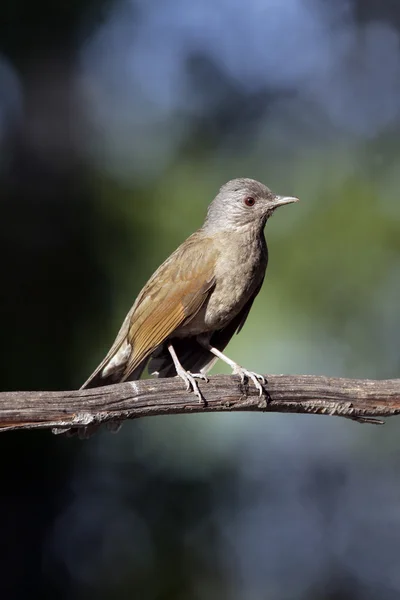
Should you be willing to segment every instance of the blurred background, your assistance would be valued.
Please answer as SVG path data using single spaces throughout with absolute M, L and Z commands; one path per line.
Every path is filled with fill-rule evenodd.
M 278 193 L 300 196 L 301 204 L 279 211 L 266 229 L 271 259 L 265 285 L 241 334 L 229 345 L 229 355 L 247 367 L 263 373 L 300 373 L 369 378 L 400 377 L 400 298 L 400 4 L 389 0 L 246 0 L 71 0 L 67 2 L 3 0 L 0 12 L 0 230 L 2 334 L 0 384 L 2 390 L 78 388 L 103 357 L 139 290 L 158 265 L 202 222 L 208 204 L 222 183 L 233 177 L 257 177 Z M 103 433 L 88 441 L 68 440 L 44 432 L 4 433 L 0 436 L 1 525 L 0 564 L 2 598 L 186 600 L 388 600 L 400 598 L 400 418 L 379 427 L 328 417 L 263 414 L 225 414 L 150 418 L 126 423 L 118 435 Z M 219 362 L 213 371 L 230 372 Z

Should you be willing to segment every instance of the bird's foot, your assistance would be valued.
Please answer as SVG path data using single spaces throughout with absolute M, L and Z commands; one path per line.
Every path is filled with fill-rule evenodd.
M 264 394 L 265 390 L 262 386 L 266 384 L 266 380 L 264 376 L 248 370 L 237 365 L 233 369 L 233 374 L 239 375 L 241 380 L 242 384 L 247 380 L 250 379 L 253 383 L 258 391 L 260 398 Z
M 199 398 L 199 402 L 205 405 L 206 401 L 199 388 L 196 379 L 200 379 L 208 383 L 209 379 L 205 374 L 201 373 L 192 373 L 186 370 L 182 367 L 177 367 L 177 376 L 181 378 L 185 384 L 187 391 L 193 391 L 195 395 Z

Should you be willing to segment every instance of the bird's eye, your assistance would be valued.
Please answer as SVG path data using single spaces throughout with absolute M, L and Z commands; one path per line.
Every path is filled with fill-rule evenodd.
M 249 207 L 250 207 L 254 206 L 255 202 L 256 202 L 254 197 L 249 197 L 251 196 L 244 198 L 244 204 Z

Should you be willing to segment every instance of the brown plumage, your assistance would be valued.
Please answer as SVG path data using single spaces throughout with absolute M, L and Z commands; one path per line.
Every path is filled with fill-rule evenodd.
M 268 253 L 263 231 L 267 219 L 278 206 L 295 202 L 297 198 L 276 196 L 263 184 L 251 179 L 236 179 L 225 184 L 209 207 L 204 225 L 187 239 L 156 271 L 144 287 L 125 319 L 108 354 L 82 387 L 91 388 L 139 378 L 147 364 L 150 372 L 162 377 L 178 376 L 202 399 L 196 378 L 207 379 L 205 374 L 219 357 L 226 362 L 243 378 L 249 377 L 262 395 L 264 378 L 241 367 L 222 354 L 231 337 L 243 327 L 254 300 L 262 285 L 268 260 Z M 69 430 L 70 434 L 76 433 L 85 438 L 97 429 L 97 424 L 86 427 Z

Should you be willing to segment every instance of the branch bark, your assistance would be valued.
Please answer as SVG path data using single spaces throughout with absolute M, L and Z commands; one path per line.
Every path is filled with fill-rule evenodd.
M 306 375 L 293 376 L 287 375 L 272 375 L 267 377 L 266 394 L 260 398 L 253 385 L 242 384 L 237 376 L 211 376 L 209 383 L 199 383 L 207 403 L 203 406 L 192 393 L 186 391 L 181 381 L 176 378 L 164 379 L 150 379 L 85 390 L 67 391 L 0 392 L 0 431 L 23 429 L 82 427 L 89 424 L 123 420 L 154 415 L 200 413 L 218 411 L 243 411 L 320 414 L 341 416 L 365 423 L 384 423 L 376 417 L 387 417 L 400 414 L 400 379 L 386 380 L 359 380 Z

